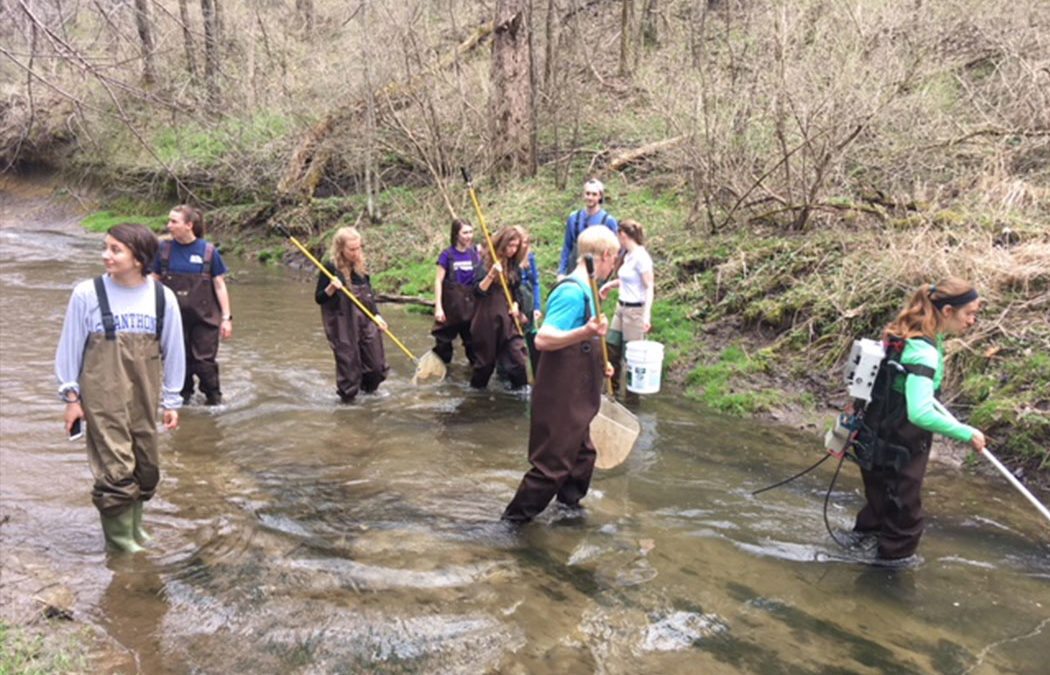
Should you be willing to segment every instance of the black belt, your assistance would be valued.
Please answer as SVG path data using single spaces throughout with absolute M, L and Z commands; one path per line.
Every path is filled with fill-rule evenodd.
M 638 308 L 644 306 L 644 302 L 630 302 L 618 301 L 619 306 L 623 307 L 632 308 Z

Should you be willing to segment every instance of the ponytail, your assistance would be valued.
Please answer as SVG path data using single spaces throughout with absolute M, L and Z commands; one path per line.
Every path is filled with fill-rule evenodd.
M 925 284 L 914 291 L 905 307 L 889 325 L 884 329 L 883 338 L 893 336 L 905 339 L 920 337 L 935 339 L 940 330 L 943 319 L 942 309 L 946 306 L 960 307 L 978 298 L 973 285 L 959 278 L 951 277 L 934 284 Z

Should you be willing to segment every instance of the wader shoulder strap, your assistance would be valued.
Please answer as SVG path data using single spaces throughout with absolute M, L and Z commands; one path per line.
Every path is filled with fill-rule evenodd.
M 171 240 L 164 240 L 159 243 L 160 273 L 162 277 L 168 273 L 172 248 L 172 244 Z
M 909 374 L 925 377 L 932 380 L 935 375 L 935 369 L 922 365 L 902 364 L 902 368 Z
M 206 242 L 204 256 L 203 255 L 202 275 L 206 280 L 212 277 L 212 266 L 215 249 L 215 247 L 211 242 Z
M 609 217 L 609 213 L 603 210 L 603 216 L 600 224 L 604 226 L 607 225 L 607 221 Z
M 156 338 L 159 342 L 162 338 L 164 323 L 164 318 L 166 310 L 166 299 L 164 293 L 164 285 L 154 280 L 153 284 L 155 293 L 156 320 L 155 327 Z
M 108 296 L 105 289 L 104 281 L 102 276 L 99 276 L 94 279 L 94 286 L 99 304 L 100 312 L 106 340 L 116 340 L 116 335 L 115 323 L 108 300 Z

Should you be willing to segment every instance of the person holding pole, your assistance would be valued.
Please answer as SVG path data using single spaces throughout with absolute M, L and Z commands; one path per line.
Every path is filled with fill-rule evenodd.
M 528 522 L 545 509 L 553 498 L 568 508 L 576 508 L 588 491 L 597 453 L 590 437 L 590 424 L 600 409 L 603 380 L 612 375 L 612 367 L 603 356 L 599 338 L 608 331 L 608 319 L 595 311 L 586 263 L 586 256 L 592 256 L 596 277 L 605 278 L 611 274 L 620 245 L 616 236 L 605 226 L 588 227 L 578 238 L 579 255 L 575 269 L 553 289 L 548 298 L 546 317 L 537 334 L 535 344 L 541 353 L 533 390 L 528 447 L 531 468 L 524 476 L 514 497 L 503 513 L 502 519 L 514 523 Z
M 476 269 L 474 287 L 476 306 L 470 329 L 476 357 L 470 382 L 471 387 L 481 389 L 486 388 L 498 361 L 511 389 L 520 389 L 528 383 L 527 362 L 528 358 L 521 326 L 527 321 L 519 309 L 522 303 L 521 292 L 521 264 L 526 253 L 522 244 L 526 236 L 521 227 L 508 226 L 500 229 L 492 238 L 491 247 L 496 252 L 497 260 L 493 261 L 490 249 L 483 249 L 481 265 Z
M 336 361 L 337 393 L 343 403 L 350 403 L 360 391 L 374 393 L 386 378 L 388 371 L 381 334 L 386 330 L 386 323 L 379 314 L 367 272 L 362 237 L 355 227 L 340 227 L 333 237 L 325 272 L 319 272 L 314 300 L 320 305 L 325 332 Z M 345 286 L 375 317 L 374 322 L 341 291 Z
M 602 182 L 596 179 L 590 179 L 585 183 L 583 191 L 584 208 L 572 212 L 566 222 L 565 233 L 558 271 L 558 280 L 570 273 L 576 264 L 577 258 L 577 237 L 589 226 L 598 224 L 606 227 L 613 233 L 618 232 L 618 221 L 603 208 L 605 197 L 605 188 Z
M 908 563 L 917 549 L 925 525 L 921 493 L 934 432 L 971 445 L 979 453 L 985 449 L 986 441 L 982 432 L 957 420 L 937 399 L 944 374 L 943 340 L 945 336 L 959 336 L 974 326 L 980 306 L 978 294 L 972 284 L 957 278 L 949 278 L 934 284 L 923 285 L 914 292 L 905 307 L 884 330 L 883 339 L 886 344 L 904 341 L 899 364 L 904 368 L 890 383 L 889 396 L 878 419 L 864 418 L 863 423 L 877 432 L 880 446 L 890 450 L 878 453 L 871 470 L 861 469 L 866 503 L 857 516 L 853 532 L 855 540 L 870 536 L 877 537 L 877 562 L 894 566 Z

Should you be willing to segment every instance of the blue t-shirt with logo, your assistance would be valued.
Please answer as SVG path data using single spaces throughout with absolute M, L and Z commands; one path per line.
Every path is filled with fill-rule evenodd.
M 168 265 L 169 273 L 176 274 L 199 275 L 204 271 L 204 259 L 207 242 L 200 237 L 188 244 L 182 244 L 174 240 L 170 240 L 171 252 Z M 225 275 L 228 271 L 217 248 L 213 254 L 211 264 L 211 273 L 212 277 Z M 157 274 L 161 274 L 161 260 L 160 249 L 152 265 L 152 271 Z M 161 242 L 162 247 L 170 244 Z

